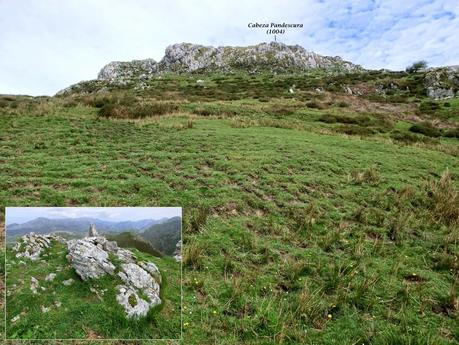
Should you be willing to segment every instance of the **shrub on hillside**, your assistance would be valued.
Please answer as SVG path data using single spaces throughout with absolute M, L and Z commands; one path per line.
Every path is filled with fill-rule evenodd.
M 457 127 L 445 131 L 443 135 L 446 137 L 453 138 L 459 138 L 459 127 Z
M 398 131 L 394 131 L 389 135 L 392 139 L 402 143 L 409 144 L 418 143 L 416 142 L 427 143 L 436 143 L 436 139 L 434 139 L 420 135 L 415 134 L 408 132 L 403 132 L 396 130 Z
M 350 104 L 344 101 L 341 101 L 337 103 L 337 106 L 342 108 L 345 107 L 349 107 L 350 105 Z
M 324 109 L 325 107 L 322 103 L 315 101 L 309 101 L 311 102 L 307 102 L 306 105 L 308 108 L 319 109 Z
M 335 130 L 336 132 L 345 134 L 349 135 L 364 136 L 369 136 L 375 134 L 375 131 L 372 129 L 367 127 L 363 127 L 356 125 L 344 125 L 337 127 Z
M 424 123 L 419 123 L 412 125 L 408 130 L 414 133 L 418 133 L 431 137 L 437 137 L 441 136 L 441 131 L 430 123 L 426 122 L 422 122 Z
M 360 115 L 358 116 L 336 115 L 329 114 L 325 114 L 321 116 L 320 115 L 319 121 L 327 123 L 336 123 L 349 124 L 353 124 L 361 126 L 369 126 L 372 122 L 370 117 L 368 116 L 364 116 Z
M 430 101 L 425 101 L 421 102 L 419 106 L 419 110 L 420 112 L 425 114 L 429 114 L 433 113 L 441 108 L 439 104 L 436 102 L 432 101 L 428 100 Z
M 153 102 L 155 103 L 135 104 L 137 105 L 128 106 L 114 103 L 110 103 L 103 105 L 100 109 L 98 113 L 99 116 L 107 118 L 118 118 L 122 119 L 131 118 L 129 119 L 143 118 L 157 116 L 168 114 L 177 111 L 179 108 L 177 104 L 168 102 Z
M 320 116 L 318 120 L 321 122 L 332 124 L 337 122 L 337 119 L 335 115 L 329 114 L 324 114 Z

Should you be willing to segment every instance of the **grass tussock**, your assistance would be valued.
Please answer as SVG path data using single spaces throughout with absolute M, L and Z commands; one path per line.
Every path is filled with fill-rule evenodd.
M 459 225 L 459 191 L 452 178 L 450 173 L 447 169 L 442 175 L 438 181 L 430 181 L 429 186 L 428 195 L 431 201 L 433 216 L 438 220 L 448 225 L 455 226 Z
M 142 103 L 138 104 L 128 105 L 113 103 L 109 103 L 102 106 L 98 112 L 98 116 L 105 118 L 122 119 L 139 119 L 144 118 L 164 115 L 173 113 L 179 110 L 179 106 L 175 102 L 171 102 L 155 101 L 157 102 Z
M 203 260 L 204 250 L 201 245 L 195 242 L 190 242 L 192 243 L 186 243 L 183 249 L 183 265 L 189 268 L 197 270 L 203 268 Z
M 373 165 L 363 171 L 359 171 L 355 170 L 351 172 L 348 176 L 348 181 L 350 181 L 356 184 L 362 184 L 366 183 L 374 185 L 378 184 L 380 181 L 380 174 L 378 169 L 377 166 Z

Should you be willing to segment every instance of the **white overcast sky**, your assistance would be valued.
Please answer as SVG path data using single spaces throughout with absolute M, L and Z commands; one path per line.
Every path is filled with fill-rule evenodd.
M 149 58 L 160 60 L 167 46 L 174 43 L 186 42 L 210 45 L 248 45 L 272 40 L 261 30 L 248 29 L 247 24 L 251 22 L 283 22 L 304 23 L 303 30 L 290 30 L 280 41 L 289 44 L 298 44 L 308 49 L 324 55 L 337 55 L 368 68 L 403 69 L 413 61 L 424 59 L 432 66 L 459 64 L 459 0 L 453 0 L 357 0 L 353 1 L 339 0 L 169 0 L 165 1 L 145 0 L 0 0 L 0 93 L 40 95 L 51 95 L 73 83 L 96 78 L 98 71 L 107 63 L 114 60 L 127 60 Z
M 110 221 L 133 221 L 147 219 L 160 219 L 164 217 L 171 218 L 169 217 L 181 216 L 181 207 L 6 207 L 5 220 L 6 224 L 23 223 L 41 217 L 52 219 L 63 218 L 72 218 L 87 217 Z

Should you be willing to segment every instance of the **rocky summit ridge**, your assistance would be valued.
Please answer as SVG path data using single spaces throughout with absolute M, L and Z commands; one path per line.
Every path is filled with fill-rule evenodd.
M 219 71 L 226 72 L 238 70 L 243 70 L 254 73 L 263 70 L 278 72 L 296 71 L 316 69 L 328 69 L 348 72 L 362 70 L 361 66 L 345 61 L 340 57 L 323 56 L 305 49 L 298 45 L 288 45 L 276 42 L 272 42 L 243 47 L 223 46 L 216 47 L 187 43 L 172 44 L 166 48 L 164 57 L 157 63 L 153 59 L 137 60 L 129 62 L 112 62 L 102 68 L 98 75 L 98 80 L 111 80 L 136 77 L 147 78 L 152 75 L 166 72 L 185 73 Z
M 198 74 L 215 73 L 230 73 L 243 72 L 251 74 L 262 73 L 306 73 L 310 71 L 323 71 L 331 75 L 350 73 L 373 73 L 356 64 L 344 60 L 338 56 L 324 56 L 308 50 L 298 45 L 288 45 L 277 42 L 271 42 L 242 47 L 232 46 L 221 46 L 217 47 L 186 43 L 180 43 L 171 45 L 166 48 L 164 57 L 158 62 L 151 58 L 142 60 L 124 61 L 113 61 L 103 67 L 95 80 L 80 82 L 58 92 L 58 96 L 65 95 L 98 92 L 102 93 L 118 88 L 132 88 L 136 90 L 151 89 L 151 80 L 161 79 L 164 74 L 181 74 L 194 73 Z M 459 68 L 455 66 L 448 66 L 428 69 L 421 71 L 422 77 L 420 82 L 427 96 L 433 99 L 443 99 L 459 97 Z M 380 85 L 374 85 L 375 92 L 379 93 Z M 348 85 L 342 85 L 342 89 L 348 89 Z
M 123 307 L 128 318 L 145 317 L 151 308 L 161 303 L 160 292 L 160 285 L 162 281 L 161 273 L 156 265 L 152 262 L 137 260 L 134 254 L 127 249 L 119 248 L 116 242 L 110 241 L 98 234 L 93 223 L 89 229 L 87 236 L 81 239 L 66 240 L 56 235 L 44 235 L 31 233 L 21 237 L 13 248 L 16 253 L 16 257 L 37 261 L 45 250 L 53 245 L 57 241 L 67 246 L 68 253 L 66 257 L 69 263 L 82 280 L 96 279 L 105 276 L 113 276 L 116 292 L 116 301 Z M 34 294 L 39 292 L 39 281 L 32 276 L 31 283 L 31 288 Z M 54 279 L 56 274 L 51 272 L 46 279 Z M 72 284 L 71 279 L 61 283 L 68 286 Z

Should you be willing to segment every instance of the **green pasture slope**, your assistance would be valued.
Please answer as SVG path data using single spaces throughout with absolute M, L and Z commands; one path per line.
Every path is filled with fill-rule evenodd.
M 350 96 L 322 76 L 284 77 L 210 75 L 166 78 L 153 82 L 150 90 L 118 89 L 106 94 L 84 94 L 50 98 L 4 97 L 1 104 L 0 195 L 2 205 L 31 206 L 180 206 L 184 207 L 183 344 L 455 344 L 459 343 L 458 294 L 459 187 L 458 100 L 429 101 L 422 93 Z M 357 84 L 391 76 L 363 75 L 345 82 Z M 114 329 L 98 329 L 98 334 L 116 330 L 122 335 L 129 331 L 114 322 Z M 29 301 L 30 296 L 17 295 L 18 306 Z M 416 80 L 404 75 L 395 77 L 413 84 Z M 206 89 L 196 85 L 196 79 L 203 79 Z M 287 87 L 295 83 L 296 89 L 292 95 Z M 150 327 L 147 320 L 143 323 L 142 333 Z M 11 335 L 17 334 L 15 327 L 8 327 Z M 42 269 L 31 265 L 27 270 Z

